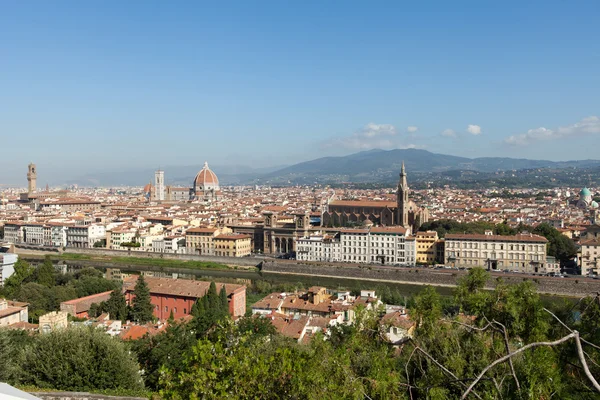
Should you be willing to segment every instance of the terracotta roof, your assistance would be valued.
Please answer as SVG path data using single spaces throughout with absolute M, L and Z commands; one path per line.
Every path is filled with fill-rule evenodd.
M 389 325 L 406 329 L 410 329 L 416 323 L 411 320 L 407 315 L 397 311 L 395 312 L 389 313 L 385 315 L 381 318 L 381 323 L 385 325 Z
M 204 296 L 210 287 L 210 282 L 204 281 L 195 281 L 184 279 L 158 278 L 151 277 L 144 277 L 151 294 L 159 294 L 185 297 L 200 298 Z M 219 292 L 224 284 L 227 295 L 231 294 L 245 288 L 244 285 L 216 283 L 215 281 L 217 292 Z M 139 276 L 132 276 L 123 283 L 123 289 L 126 291 L 132 291 Z
M 204 166 L 200 172 L 198 172 L 194 181 L 194 186 L 204 185 L 208 184 L 213 185 L 218 185 L 219 183 L 218 179 L 215 173 L 208 167 L 208 163 L 205 162 Z
M 372 227 L 370 231 L 372 232 L 370 233 L 391 233 L 404 234 L 406 233 L 406 229 L 404 227 L 400 226 L 393 226 L 391 227 Z
M 600 246 L 600 238 L 593 238 L 595 239 L 586 240 L 581 242 L 580 245 L 591 246 Z
M 252 305 L 252 308 L 260 309 L 264 309 L 275 310 L 279 308 L 279 305 L 281 305 L 283 300 L 283 296 L 279 293 L 271 293 L 263 298 Z
M 225 235 L 220 235 L 215 238 L 215 240 L 230 240 L 247 239 L 251 239 L 252 237 L 253 236 L 242 234 L 223 234 Z
M 217 229 L 215 228 L 201 227 L 197 227 L 199 228 L 191 228 L 186 231 L 186 233 L 213 233 L 217 231 Z
M 88 311 L 91 305 L 100 303 L 109 299 L 112 291 L 108 291 L 100 293 L 80 298 L 74 299 L 60 303 L 62 311 L 63 305 L 68 306 L 74 305 L 74 312 L 77 313 Z

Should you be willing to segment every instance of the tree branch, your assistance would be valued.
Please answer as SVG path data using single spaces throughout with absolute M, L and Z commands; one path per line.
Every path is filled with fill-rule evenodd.
M 550 314 L 551 315 L 565 328 L 570 332 L 574 331 L 568 326 L 559 318 L 553 313 L 544 307 L 543 310 Z M 580 341 L 597 349 L 598 350 L 600 350 L 600 346 L 599 346 L 580 337 L 579 338 Z
M 430 355 L 425 351 L 419 347 L 417 345 L 416 349 L 417 349 L 428 358 L 441 369 L 445 372 L 451 376 L 457 381 L 464 387 L 466 387 L 466 384 L 460 380 L 457 376 L 450 371 L 441 364 L 433 357 Z M 481 398 L 477 393 L 473 392 L 473 393 L 478 399 L 482 399 Z
M 513 352 L 508 354 L 505 356 L 498 359 L 486 367 L 482 371 L 466 390 L 461 397 L 461 400 L 464 400 L 473 389 L 476 385 L 481 379 L 490 369 L 499 364 L 504 362 L 514 356 L 531 348 L 543 346 L 555 346 L 563 343 L 579 335 L 575 332 L 555 341 L 549 342 L 536 342 L 528 344 Z
M 502 332 L 503 334 L 506 351 L 507 354 L 510 354 L 510 350 L 508 336 L 506 328 L 503 324 L 495 320 L 492 321 L 492 322 L 502 327 Z M 509 358 L 508 360 L 512 375 L 514 379 L 518 391 L 520 391 L 520 384 L 516 374 L 512 360 L 512 358 Z
M 590 380 L 597 391 L 600 392 L 600 386 L 596 380 L 591 373 L 588 366 L 587 362 L 586 362 L 578 332 L 576 331 L 575 330 L 574 335 L 578 354 L 580 361 L 581 362 L 585 373 L 589 380 Z

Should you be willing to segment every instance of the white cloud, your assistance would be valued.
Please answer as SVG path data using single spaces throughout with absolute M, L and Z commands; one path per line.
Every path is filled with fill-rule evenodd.
M 507 137 L 504 141 L 507 144 L 515 146 L 520 146 L 527 145 L 531 143 L 539 141 L 560 139 L 566 137 L 587 135 L 590 134 L 600 134 L 600 118 L 596 116 L 590 116 L 574 124 L 558 128 L 554 130 L 543 127 L 528 130 L 527 133 Z
M 412 133 L 414 133 L 418 131 L 418 127 L 416 126 L 408 126 L 407 128 L 407 132 Z
M 481 127 L 477 125 L 475 125 L 469 124 L 467 129 L 467 133 L 468 132 L 473 135 L 480 135 L 482 132 Z
M 456 137 L 456 132 L 454 130 L 450 129 L 447 129 L 441 132 L 441 134 L 442 136 L 447 137 Z
M 390 124 L 383 124 L 369 123 L 351 135 L 346 137 L 335 138 L 323 142 L 322 148 L 341 148 L 351 150 L 388 149 L 403 148 L 418 148 L 419 146 L 415 144 L 405 144 L 402 139 L 409 137 L 405 134 L 400 134 L 396 127 Z M 416 131 L 418 127 L 410 127 L 406 130 L 412 133 Z M 411 132 L 410 128 L 415 128 Z

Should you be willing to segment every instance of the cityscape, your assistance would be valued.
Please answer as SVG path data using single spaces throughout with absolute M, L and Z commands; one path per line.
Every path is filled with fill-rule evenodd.
M 65 1 L 50 5 L 9 4 L 0 16 L 0 30 L 9 40 L 0 46 L 7 56 L 1 112 L 4 151 L 0 161 L 0 399 L 138 400 L 143 399 L 600 399 L 600 177 L 597 58 L 598 4 L 551 1 L 545 5 L 499 4 L 365 4 L 203 3 L 83 4 Z

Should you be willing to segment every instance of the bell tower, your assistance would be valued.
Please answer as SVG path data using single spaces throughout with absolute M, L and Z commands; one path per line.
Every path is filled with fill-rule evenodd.
M 402 164 L 399 180 L 397 192 L 397 224 L 404 227 L 408 227 L 408 196 L 409 188 L 407 182 L 407 178 L 404 163 L 403 161 Z
M 36 184 L 37 176 L 36 165 L 32 163 L 31 162 L 28 166 L 27 181 L 28 179 L 28 194 L 31 195 L 36 191 Z

